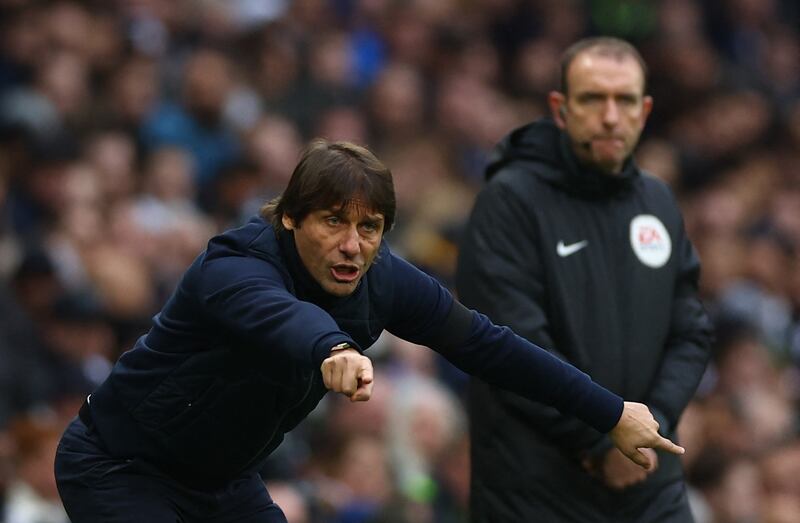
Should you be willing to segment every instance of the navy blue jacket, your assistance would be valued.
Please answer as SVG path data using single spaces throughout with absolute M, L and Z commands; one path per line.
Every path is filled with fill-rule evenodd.
M 147 334 L 119 359 L 108 379 L 90 396 L 91 415 L 100 437 L 112 455 L 123 458 L 136 457 L 150 461 L 186 484 L 216 486 L 259 469 L 287 432 L 304 419 L 326 393 L 319 368 L 333 346 L 346 341 L 363 351 L 373 344 L 384 329 L 404 339 L 432 347 L 458 367 L 500 387 L 549 404 L 574 415 L 605 433 L 618 422 L 623 400 L 592 382 L 589 377 L 507 330 L 493 325 L 485 316 L 462 307 L 438 282 L 395 255 L 382 243 L 377 258 L 353 294 L 341 299 L 325 293 L 302 266 L 290 232 L 277 237 L 270 223 L 256 217 L 246 225 L 211 239 L 207 248 L 189 268 Z

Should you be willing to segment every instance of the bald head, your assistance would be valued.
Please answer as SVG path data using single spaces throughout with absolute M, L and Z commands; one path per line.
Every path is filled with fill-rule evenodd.
M 642 93 L 646 92 L 646 86 L 647 66 L 637 49 L 626 41 L 612 37 L 593 37 L 580 40 L 571 46 L 561 55 L 561 91 L 568 95 L 569 85 L 569 75 L 571 67 L 579 56 L 594 55 L 612 59 L 618 61 L 634 60 L 638 65 L 641 71 L 642 83 Z

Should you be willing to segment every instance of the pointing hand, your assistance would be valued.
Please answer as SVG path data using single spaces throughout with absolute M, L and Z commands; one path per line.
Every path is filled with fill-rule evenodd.
M 640 450 L 644 448 L 660 449 L 675 454 L 683 454 L 686 450 L 658 434 L 659 425 L 653 417 L 648 408 L 643 403 L 625 402 L 623 411 L 618 423 L 609 434 L 614 444 L 623 454 L 636 463 L 647 470 L 651 470 L 655 465 L 648 455 Z
M 321 366 L 322 375 L 325 386 L 330 390 L 344 394 L 352 401 L 367 401 L 371 396 L 373 384 L 373 369 L 371 360 L 354 349 L 348 348 L 335 351 L 327 358 L 323 362 Z

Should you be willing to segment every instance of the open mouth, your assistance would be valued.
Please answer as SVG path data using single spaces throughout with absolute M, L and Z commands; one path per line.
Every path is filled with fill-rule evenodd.
M 346 283 L 350 283 L 354 281 L 359 277 L 360 273 L 358 266 L 346 264 L 336 264 L 331 269 L 331 274 L 337 282 Z
M 594 141 L 602 144 L 610 144 L 617 147 L 624 145 L 624 141 L 620 138 L 611 136 L 603 136 L 599 137 L 595 137 Z

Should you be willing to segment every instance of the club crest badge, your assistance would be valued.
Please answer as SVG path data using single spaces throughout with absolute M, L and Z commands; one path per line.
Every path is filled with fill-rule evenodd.
M 672 248 L 670 236 L 662 222 L 656 217 L 652 215 L 638 215 L 630 222 L 630 240 L 633 251 L 639 260 L 645 265 L 652 268 L 659 268 L 665 265 L 670 257 Z

